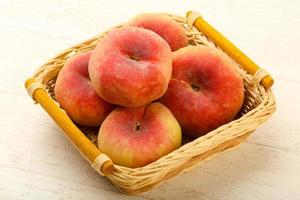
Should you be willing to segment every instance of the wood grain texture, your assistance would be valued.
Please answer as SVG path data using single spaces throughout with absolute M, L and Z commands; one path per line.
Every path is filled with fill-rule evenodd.
M 128 0 L 118 1 L 114 0 L 90 1 L 54 1 L 12 1 L 0 1 L 0 53 L 1 57 L 0 74 L 0 124 L 1 128 L 0 147 L 0 199 L 198 199 L 300 199 L 300 109 L 299 105 L 300 97 L 299 53 L 300 49 L 300 2 L 295 0 L 285 4 L 281 1 L 264 0 L 255 2 L 230 0 L 222 1 L 188 1 L 170 0 L 132 1 Z M 24 82 L 34 71 L 38 67 L 58 52 L 128 19 L 139 12 L 172 12 L 184 15 L 187 10 L 197 10 L 213 25 L 259 65 L 266 68 L 275 78 L 274 90 L 277 101 L 277 110 L 270 120 L 260 128 L 243 144 L 235 150 L 216 156 L 204 162 L 192 171 L 172 179 L 153 191 L 133 197 L 120 194 L 108 180 L 99 176 L 79 154 L 62 134 L 56 125 L 38 105 L 34 105 L 24 89 Z

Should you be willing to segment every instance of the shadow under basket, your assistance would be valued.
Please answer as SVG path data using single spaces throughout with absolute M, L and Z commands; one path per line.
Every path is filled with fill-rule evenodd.
M 196 166 L 201 161 L 213 155 L 235 147 L 247 138 L 256 128 L 270 117 L 275 110 L 275 99 L 270 88 L 273 84 L 273 80 L 270 75 L 264 70 L 260 68 L 229 41 L 204 20 L 200 15 L 195 12 L 188 12 L 186 18 L 171 14 L 162 14 L 169 16 L 185 28 L 189 41 L 189 45 L 194 46 L 199 45 L 203 45 L 211 47 L 223 52 L 229 56 L 238 68 L 244 82 L 245 98 L 244 104 L 237 119 L 214 130 L 203 136 L 193 140 L 186 139 L 181 147 L 156 161 L 139 168 L 129 168 L 113 164 L 109 157 L 99 151 L 96 144 L 97 140 L 97 130 L 90 128 L 76 125 L 59 106 L 54 97 L 54 89 L 56 77 L 68 58 L 76 54 L 94 49 L 103 36 L 110 31 L 105 32 L 89 40 L 65 50 L 39 68 L 33 76 L 27 80 L 25 84 L 29 94 L 36 102 L 40 104 L 62 129 L 64 133 L 78 150 L 87 160 L 98 173 L 107 177 L 118 188 L 123 192 L 130 194 L 136 194 L 148 191 L 169 179 Z M 116 27 L 124 26 L 120 25 Z

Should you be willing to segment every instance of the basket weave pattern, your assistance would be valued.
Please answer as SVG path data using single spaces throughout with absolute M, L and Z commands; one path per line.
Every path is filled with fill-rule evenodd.
M 275 109 L 275 99 L 271 89 L 266 89 L 259 83 L 264 75 L 262 71 L 253 76 L 248 73 L 233 60 L 232 61 L 238 68 L 244 82 L 245 92 L 245 101 L 243 106 L 237 119 L 212 131 L 204 136 L 198 138 L 194 140 L 186 140 L 181 147 L 156 161 L 140 168 L 130 168 L 114 165 L 115 170 L 112 173 L 104 175 L 122 191 L 130 194 L 134 194 L 147 191 L 158 185 L 168 179 L 192 168 L 201 161 L 215 154 L 232 148 L 244 141 L 257 127 L 271 116 Z M 109 32 L 107 31 L 89 40 L 68 49 L 58 55 L 39 68 L 33 76 L 36 82 L 41 83 L 55 102 L 54 91 L 56 77 L 68 58 L 76 54 L 94 49 L 103 36 Z M 166 14 L 172 18 L 185 28 L 189 41 L 189 45 L 205 45 L 223 51 L 210 40 L 189 23 L 182 17 L 174 15 Z M 94 131 L 86 127 L 80 127 L 83 132 L 95 143 L 97 143 Z

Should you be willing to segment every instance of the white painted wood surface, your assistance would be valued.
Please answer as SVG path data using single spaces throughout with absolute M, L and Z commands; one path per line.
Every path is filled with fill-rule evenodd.
M 0 142 L 0 199 L 175 199 L 240 199 L 300 199 L 300 77 L 299 73 L 300 67 L 299 57 L 300 47 L 300 1 L 295 0 L 285 1 L 264 0 L 260 1 L 239 1 L 235 0 L 217 1 L 206 0 L 202 1 L 159 0 L 143 1 L 117 0 L 87 1 L 46 0 L 36 1 L 0 0 L 0 125 L 1 129 Z M 224 153 L 204 162 L 192 171 L 172 179 L 153 191 L 133 197 L 120 194 L 108 180 L 98 175 L 78 153 L 64 136 L 55 124 L 39 106 L 34 104 L 27 94 L 23 86 L 25 79 L 31 75 L 36 68 L 58 52 L 128 19 L 138 13 L 148 11 L 153 12 L 172 12 L 184 15 L 187 10 L 194 10 L 201 12 L 203 16 L 230 39 L 256 62 L 270 71 L 275 79 L 274 91 L 277 99 L 277 112 L 243 144 L 233 151 Z

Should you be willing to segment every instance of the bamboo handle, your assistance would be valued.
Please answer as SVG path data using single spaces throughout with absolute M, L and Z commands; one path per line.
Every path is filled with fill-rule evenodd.
M 257 65 L 248 57 L 232 43 L 214 28 L 207 22 L 198 14 L 197 13 L 192 11 L 188 11 L 186 15 L 188 19 L 192 15 L 197 15 L 195 21 L 194 19 L 193 25 L 200 31 L 213 41 L 220 47 L 231 57 L 237 62 L 247 71 L 252 75 L 255 75 L 257 71 L 261 68 Z M 272 86 L 274 82 L 273 78 L 269 75 L 267 75 L 261 80 L 261 84 L 267 89 L 271 87 Z
M 81 132 L 67 115 L 59 107 L 51 98 L 47 92 L 42 88 L 38 88 L 34 90 L 32 95 L 33 99 L 37 101 L 44 109 L 54 120 L 63 130 L 63 131 L 77 149 L 82 153 L 85 158 L 87 158 L 90 163 L 93 163 L 96 158 L 101 154 L 102 154 L 89 139 L 87 139 L 85 135 Z M 114 170 L 112 160 L 107 160 L 102 166 L 100 170 L 103 174 L 107 174 L 112 172 Z M 24 83 L 27 90 L 31 85 L 35 83 L 34 79 L 30 78 Z

